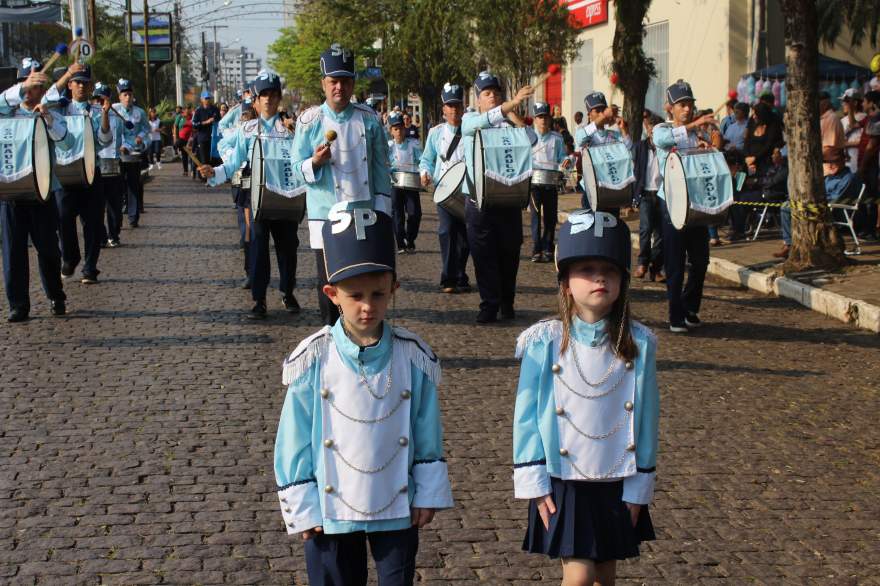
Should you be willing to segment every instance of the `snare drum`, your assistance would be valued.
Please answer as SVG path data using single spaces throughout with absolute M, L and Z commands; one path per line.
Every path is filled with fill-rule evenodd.
M 399 170 L 392 173 L 392 185 L 399 189 L 418 191 L 423 191 L 425 190 L 421 183 L 421 178 L 419 173 L 410 171 L 401 171 Z
M 471 177 L 474 187 L 472 195 L 481 211 L 490 208 L 525 208 L 529 200 L 530 181 L 532 174 L 532 150 L 531 141 L 525 128 L 489 128 L 476 131 L 472 156 L 473 173 Z
M 634 167 L 630 150 L 623 142 L 612 142 L 582 149 L 582 163 L 584 186 L 591 207 L 594 211 L 614 209 L 631 205 L 632 201 L 632 189 L 631 185 L 635 179 L 633 171 Z
M 299 223 L 304 216 L 306 209 L 305 187 L 296 187 L 293 183 L 293 164 L 291 154 L 294 139 L 260 138 L 254 141 L 250 158 L 251 209 L 255 220 L 290 220 Z
M 74 142 L 73 146 L 68 150 L 62 150 L 56 146 L 55 150 L 56 162 L 54 173 L 63 187 L 81 187 L 91 185 L 94 180 L 96 164 L 96 143 L 91 118 L 87 115 L 79 115 L 77 116 L 66 116 L 67 129 Z
M 460 220 L 465 221 L 465 213 L 466 201 L 462 189 L 466 177 L 467 171 L 466 164 L 462 160 L 450 166 L 443 174 L 434 191 L 433 198 L 435 203 Z
M 724 219 L 727 210 L 734 202 L 732 178 L 727 164 L 722 153 L 714 149 L 684 149 L 670 153 L 666 160 L 663 177 L 665 199 L 671 222 L 675 228 L 680 230 L 686 226 L 706 226 L 720 224 Z
M 141 163 L 143 160 L 143 156 L 146 151 L 145 147 L 136 150 L 132 150 L 120 151 L 120 159 L 122 163 Z
M 32 118 L 8 118 L 0 119 L 0 153 L 2 153 L 2 164 L 0 164 L 0 200 L 45 203 L 50 196 L 52 179 L 52 158 L 51 145 L 45 123 L 41 117 Z
M 120 163 L 119 159 L 113 158 L 99 158 L 98 160 L 100 172 L 103 177 L 111 177 L 120 175 Z
M 562 179 L 562 172 L 557 170 L 549 169 L 533 168 L 531 181 L 532 185 L 543 187 L 559 187 Z

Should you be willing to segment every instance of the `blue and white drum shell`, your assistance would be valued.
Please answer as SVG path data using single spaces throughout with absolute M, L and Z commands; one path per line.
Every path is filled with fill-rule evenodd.
M 635 181 L 632 154 L 624 142 L 612 142 L 594 146 L 582 149 L 582 165 L 585 190 L 592 210 L 611 210 L 631 205 L 632 199 L 632 189 L 631 184 Z
M 119 176 L 121 172 L 119 159 L 111 158 L 98 158 L 98 165 L 100 172 L 103 177 L 110 177 Z
M 727 164 L 722 153 L 714 149 L 688 149 L 671 152 L 666 160 L 663 179 L 665 200 L 673 226 L 679 230 L 687 226 L 703 226 L 716 225 L 723 222 L 727 211 L 734 201 L 732 178 Z
M 472 195 L 481 211 L 490 208 L 524 208 L 528 205 L 532 168 L 532 141 L 526 129 L 505 127 L 483 129 L 476 131 L 472 156 L 472 168 L 471 179 L 473 183 Z
M 467 173 L 466 165 L 464 161 L 459 161 L 448 168 L 443 174 L 438 182 L 433 195 L 434 202 L 459 220 L 464 221 L 465 217 L 466 199 L 462 189 Z
M 52 147 L 45 123 L 41 117 L 27 118 L 0 118 L 0 154 L 2 161 L 0 168 L 0 200 L 45 203 L 51 195 L 52 172 L 53 162 Z
M 250 159 L 250 169 L 251 209 L 255 220 L 290 220 L 298 223 L 302 221 L 306 211 L 306 201 L 305 190 L 294 184 L 294 174 L 292 154 L 293 138 L 261 137 L 253 142 Z
M 74 143 L 72 148 L 65 151 L 56 147 L 55 152 L 56 164 L 54 169 L 56 176 L 63 187 L 81 187 L 91 185 L 94 180 L 97 161 L 96 150 L 96 141 L 91 119 L 88 115 L 65 116 L 68 132 L 73 139 Z

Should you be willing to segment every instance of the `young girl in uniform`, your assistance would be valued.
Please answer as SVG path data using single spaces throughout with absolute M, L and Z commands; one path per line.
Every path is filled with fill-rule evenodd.
M 559 288 L 559 318 L 540 321 L 520 335 L 515 352 L 522 362 L 514 415 L 514 470 L 515 498 L 530 499 L 528 528 L 522 549 L 562 559 L 565 586 L 614 583 L 616 560 L 639 556 L 639 542 L 655 538 L 647 506 L 653 497 L 659 404 L 655 363 L 656 339 L 646 327 L 630 319 L 628 296 L 631 250 L 628 226 L 608 213 L 583 210 L 573 213 L 560 230 L 556 254 Z
M 355 586 L 367 584 L 367 543 L 375 562 L 380 586 L 405 586 L 413 584 L 420 529 L 432 521 L 435 510 L 452 507 L 452 497 L 442 445 L 442 434 L 437 395 L 441 369 L 437 357 L 417 335 L 383 321 L 397 285 L 395 270 L 396 254 L 391 220 L 386 214 L 369 209 L 345 209 L 346 201 L 332 206 L 322 232 L 328 284 L 322 290 L 340 310 L 340 319 L 301 342 L 284 363 L 283 380 L 288 389 L 282 410 L 275 445 L 275 472 L 283 519 L 289 534 L 303 537 L 309 583 Z

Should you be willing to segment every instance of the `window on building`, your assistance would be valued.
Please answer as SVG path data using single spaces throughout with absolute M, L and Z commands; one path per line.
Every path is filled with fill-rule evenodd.
M 655 77 L 651 79 L 646 96 L 645 107 L 664 118 L 665 89 L 669 86 L 668 78 L 669 58 L 668 22 L 661 22 L 644 27 L 646 32 L 643 42 L 643 49 L 647 57 L 654 59 L 654 64 L 656 71 Z
M 572 114 L 578 110 L 583 111 L 584 107 L 583 103 L 584 97 L 594 89 L 593 80 L 594 68 L 593 61 L 594 57 L 593 52 L 593 39 L 587 39 L 583 44 L 576 60 L 574 60 L 570 69 L 571 81 L 571 94 L 569 97 L 569 103 L 572 104 Z

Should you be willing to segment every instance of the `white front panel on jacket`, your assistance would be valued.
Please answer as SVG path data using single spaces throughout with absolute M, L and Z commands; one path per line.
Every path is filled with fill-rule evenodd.
M 327 130 L 334 130 L 338 136 L 331 144 L 331 156 L 330 167 L 332 171 L 335 190 L 337 201 L 368 201 L 371 197 L 369 182 L 369 168 L 367 154 L 367 146 L 365 125 L 362 111 L 355 109 L 349 121 L 340 124 L 329 116 L 323 117 L 323 127 Z

